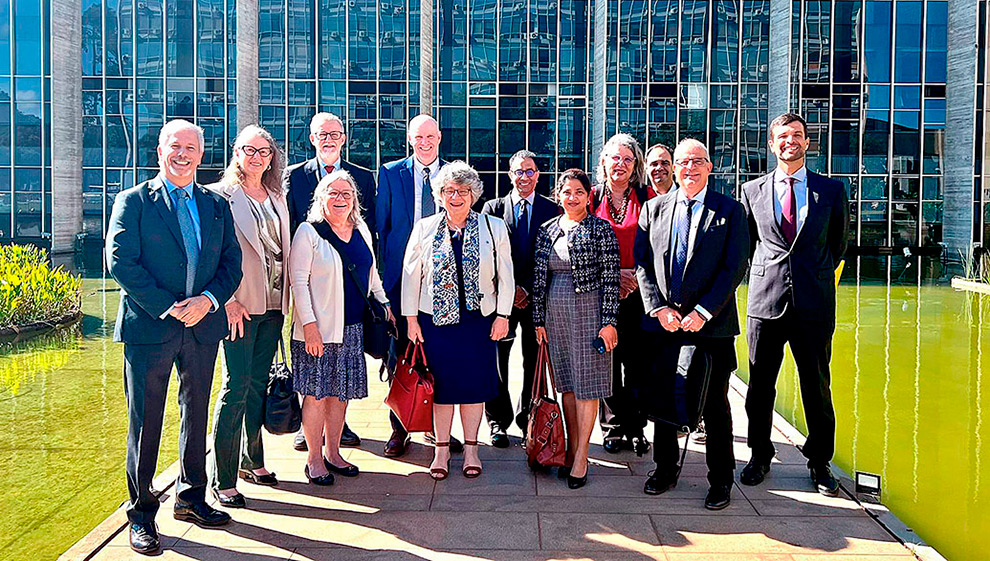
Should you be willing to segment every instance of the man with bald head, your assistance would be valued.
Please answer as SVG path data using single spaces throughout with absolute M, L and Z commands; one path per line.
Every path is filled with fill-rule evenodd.
M 646 348 L 655 349 L 657 357 L 655 379 L 670 379 L 684 346 L 692 346 L 709 358 L 710 374 L 707 396 L 702 410 L 707 430 L 706 457 L 710 487 L 704 504 L 710 511 L 728 507 L 735 469 L 731 417 L 727 395 L 729 376 L 736 367 L 734 339 L 740 332 L 735 293 L 746 273 L 749 245 L 745 211 L 739 202 L 708 188 L 708 179 L 713 167 L 706 146 L 695 139 L 684 139 L 674 149 L 673 170 L 680 188 L 650 200 L 642 210 L 634 249 L 637 273 L 646 312 L 649 318 L 644 327 L 655 342 Z M 654 457 L 656 468 L 645 483 L 644 493 L 657 496 L 675 486 L 679 475 L 679 456 L 676 425 L 658 421 L 655 426 Z
M 379 262 L 383 264 L 383 283 L 395 317 L 402 317 L 401 302 L 401 281 L 403 260 L 407 243 L 414 225 L 418 220 L 433 215 L 439 210 L 435 205 L 430 180 L 446 162 L 439 158 L 439 149 L 442 136 L 437 122 L 431 115 L 419 114 L 410 121 L 407 130 L 407 139 L 413 153 L 409 157 L 384 164 L 379 170 L 376 215 L 380 254 Z M 385 457 L 397 457 L 403 455 L 409 442 L 408 434 L 394 414 L 389 414 L 393 432 L 384 449 Z M 394 367 L 396 354 L 404 351 L 407 344 L 405 322 L 401 321 L 396 323 L 400 334 L 389 359 L 390 367 Z M 456 446 L 452 437 L 452 449 Z

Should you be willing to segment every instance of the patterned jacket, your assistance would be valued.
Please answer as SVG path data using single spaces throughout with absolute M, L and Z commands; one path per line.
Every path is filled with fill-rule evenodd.
M 560 216 L 549 221 L 540 226 L 536 245 L 533 276 L 533 324 L 538 327 L 545 325 L 549 257 L 554 243 L 562 234 L 567 236 L 575 293 L 585 293 L 600 290 L 602 327 L 609 325 L 616 326 L 620 287 L 618 242 L 611 225 L 604 220 L 590 214 L 566 234 L 559 226 Z

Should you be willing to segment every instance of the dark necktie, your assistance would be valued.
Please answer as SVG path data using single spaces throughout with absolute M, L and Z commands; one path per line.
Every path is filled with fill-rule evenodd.
M 784 198 L 781 204 L 781 229 L 788 244 L 792 245 L 797 233 L 796 206 L 794 187 L 795 178 L 791 177 L 787 177 L 783 179 L 787 186 Z
M 176 198 L 176 214 L 183 240 L 183 244 L 187 255 L 186 278 L 186 296 L 190 297 L 193 293 L 195 277 L 198 266 L 198 260 L 200 248 L 187 201 L 189 195 L 184 189 L 175 190 Z
M 522 199 L 519 204 L 519 210 L 516 222 L 516 227 L 518 234 L 518 239 L 525 244 L 529 239 L 529 232 L 528 201 L 524 199 Z
M 421 207 L 421 217 L 424 218 L 432 215 L 436 212 L 432 189 L 430 182 L 430 168 L 426 167 L 424 170 L 424 176 L 421 195 L 422 206 Z
M 676 305 L 682 305 L 682 290 L 683 277 L 688 255 L 688 248 L 693 206 L 696 202 L 692 199 L 683 200 L 685 210 L 679 217 L 676 224 L 676 246 L 670 276 L 670 292 L 672 303 Z

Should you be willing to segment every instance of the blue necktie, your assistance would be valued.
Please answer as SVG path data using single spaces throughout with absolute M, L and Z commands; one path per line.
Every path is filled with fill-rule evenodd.
M 177 189 L 175 193 L 177 198 L 176 213 L 187 257 L 186 276 L 186 297 L 193 295 L 195 278 L 198 265 L 198 260 L 200 248 L 187 201 L 189 195 L 184 189 Z
M 519 202 L 519 210 L 517 215 L 516 226 L 519 240 L 525 244 L 529 242 L 529 231 L 528 206 L 528 201 L 524 199 Z
M 424 170 L 424 176 L 421 197 L 422 202 L 421 211 L 421 217 L 424 218 L 432 215 L 436 212 L 432 189 L 430 182 L 430 168 L 426 167 Z
M 695 201 L 692 199 L 688 199 L 684 201 L 686 208 L 685 212 L 679 218 L 676 225 L 676 244 L 674 258 L 671 269 L 670 278 L 670 292 L 672 303 L 676 305 L 683 305 L 681 290 L 683 281 L 683 277 L 688 255 L 689 234 L 691 225 L 692 211 Z

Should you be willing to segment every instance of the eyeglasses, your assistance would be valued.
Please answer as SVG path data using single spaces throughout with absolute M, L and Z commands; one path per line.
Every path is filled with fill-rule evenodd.
M 699 167 L 710 161 L 706 158 L 689 158 L 687 159 L 676 160 L 675 164 L 681 167 Z
M 537 170 L 531 169 L 518 169 L 520 170 L 515 170 L 511 172 L 515 177 L 520 178 L 524 176 L 528 178 L 532 178 L 537 172 Z
M 354 196 L 352 192 L 348 191 L 342 191 L 330 190 L 327 195 L 329 199 L 338 198 L 342 200 L 347 201 L 351 200 Z
M 622 163 L 627 166 L 632 164 L 635 162 L 635 158 L 629 157 L 624 157 L 617 155 L 613 155 L 609 158 L 616 164 Z
M 265 147 L 259 148 L 249 145 L 243 145 L 238 148 L 247 156 L 252 157 L 257 154 L 264 158 L 270 157 L 274 151 L 271 147 Z
M 314 134 L 320 141 L 324 141 L 328 139 L 337 140 L 344 136 L 344 132 L 340 131 L 321 131 Z
M 460 189 L 445 188 L 441 190 L 441 194 L 446 197 L 452 197 L 455 193 L 462 198 L 466 198 L 470 196 L 472 191 L 468 188 Z

